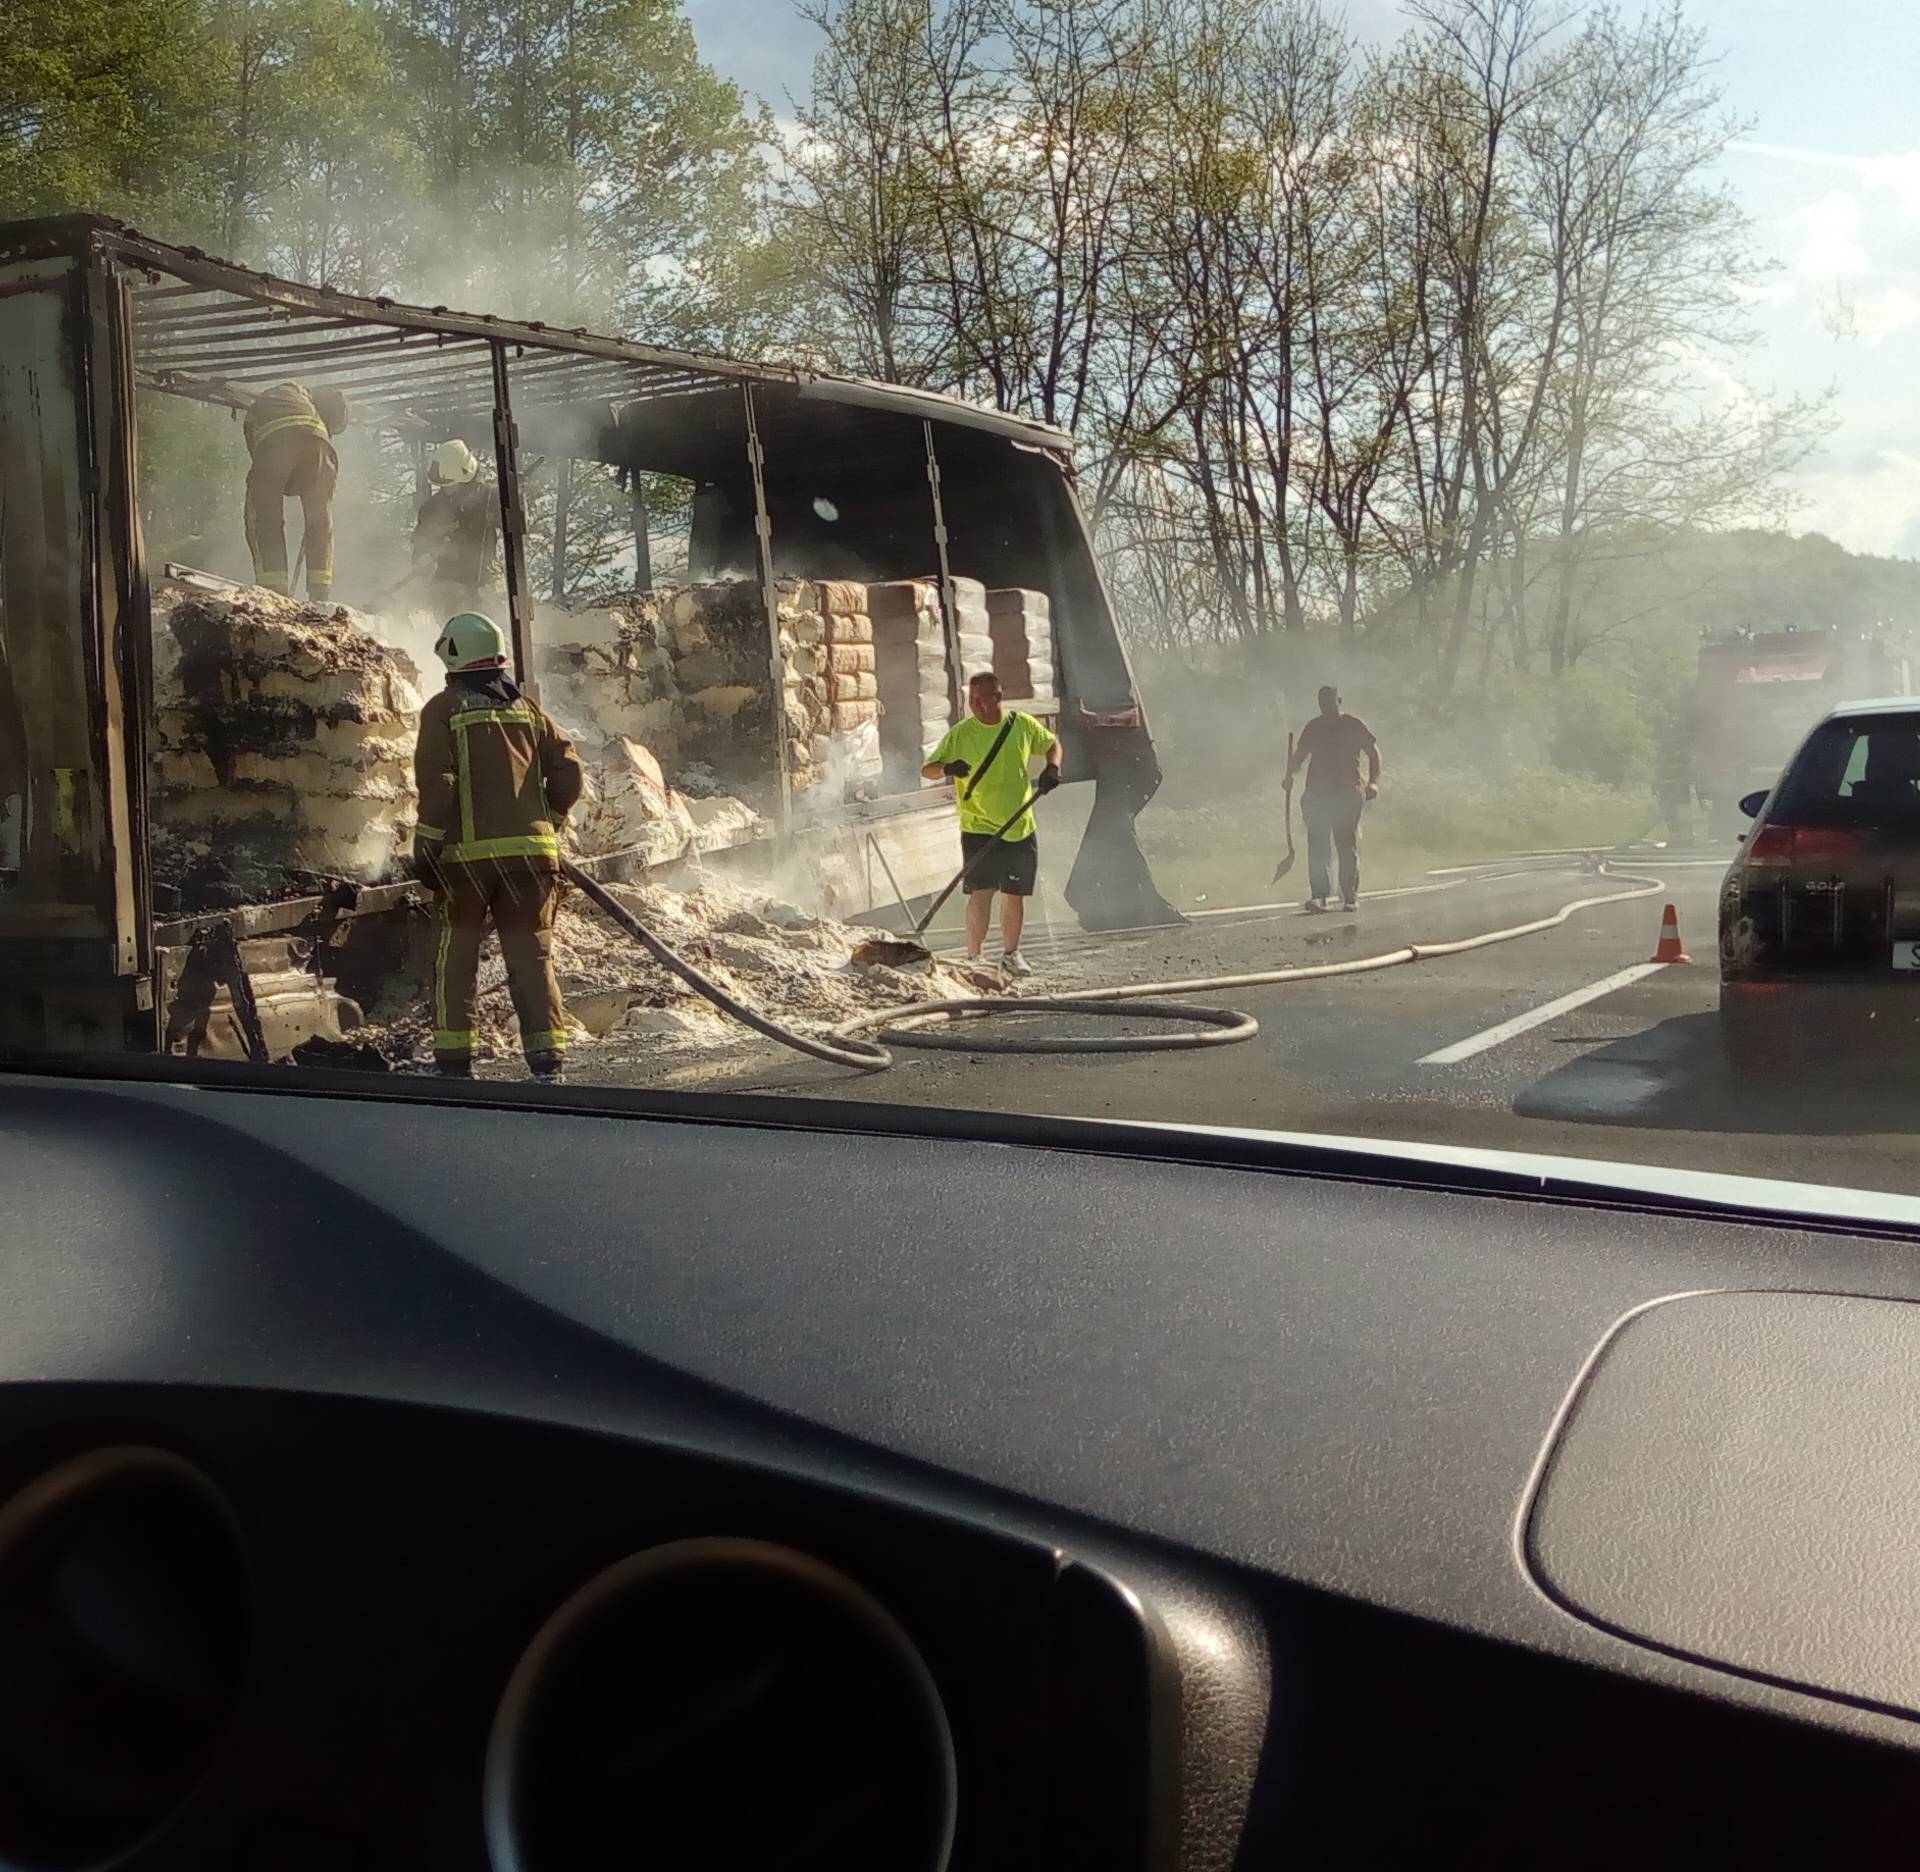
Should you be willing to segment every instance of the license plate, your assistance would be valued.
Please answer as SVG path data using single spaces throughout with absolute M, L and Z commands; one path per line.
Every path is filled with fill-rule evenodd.
M 1892 946 L 1891 957 L 1892 967 L 1898 971 L 1920 971 L 1920 941 L 1903 941 L 1896 941 Z

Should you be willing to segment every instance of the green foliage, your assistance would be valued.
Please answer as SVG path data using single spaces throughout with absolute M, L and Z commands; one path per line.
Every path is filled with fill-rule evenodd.
M 766 283 L 783 275 L 765 208 L 767 119 L 703 63 L 678 0 L 41 0 L 0 1 L 0 218 L 87 208 L 134 220 L 150 232 L 319 283 L 566 323 L 635 328 L 666 342 L 772 344 L 784 329 L 776 310 L 753 311 Z
M 1849 554 L 1824 537 L 1745 530 L 1650 540 L 1634 536 L 1595 542 L 1594 561 L 1608 582 L 1588 599 L 1609 628 L 1591 628 L 1578 658 L 1562 675 L 1496 665 L 1471 687 L 1444 694 L 1424 646 L 1386 631 L 1349 646 L 1326 628 L 1283 639 L 1143 654 L 1136 663 L 1167 781 L 1141 821 L 1142 842 L 1165 886 L 1184 898 L 1257 889 L 1281 843 L 1281 775 L 1287 733 L 1311 716 L 1317 686 L 1331 680 L 1380 738 L 1387 772 L 1382 798 L 1367 822 L 1369 876 L 1378 883 L 1502 851 L 1606 845 L 1643 834 L 1660 819 L 1659 787 L 1688 770 L 1693 682 L 1703 632 L 1858 630 L 1885 622 L 1897 638 L 1920 634 L 1920 563 Z
M 28 215 L 88 208 L 123 217 L 162 216 L 186 238 L 202 238 L 212 231 L 207 211 L 222 148 L 215 104 L 219 67 L 212 20 L 202 0 L 7 0 L 0 21 L 0 215 Z
M 1655 724 L 1645 699 L 1616 672 L 1595 666 L 1580 669 L 1547 686 L 1548 746 L 1552 767 L 1563 775 L 1618 786 L 1644 781 L 1652 773 L 1656 746 Z
M 245 449 L 238 420 L 230 411 L 176 397 L 142 392 L 137 410 L 140 456 L 141 518 L 151 564 L 174 560 L 204 568 L 231 567 L 238 574 L 246 569 L 243 529 L 235 487 L 236 472 L 244 473 Z

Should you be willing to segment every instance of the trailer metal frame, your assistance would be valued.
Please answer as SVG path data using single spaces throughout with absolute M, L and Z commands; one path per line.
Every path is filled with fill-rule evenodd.
M 58 985 L 26 1012 L 0 995 L 0 1044 L 119 1047 L 158 1040 L 165 1012 L 154 1005 L 156 930 L 148 873 L 147 726 L 152 707 L 151 598 L 140 520 L 137 394 L 147 391 L 241 411 L 263 390 L 289 379 L 346 390 L 360 420 L 421 445 L 436 432 L 493 436 L 511 640 L 520 677 L 532 686 L 532 601 L 521 478 L 523 438 L 567 434 L 559 424 L 583 411 L 615 408 L 618 435 L 575 435 L 573 459 L 620 461 L 673 447 L 728 459 L 751 491 L 753 540 L 777 677 L 776 526 L 769 499 L 768 452 L 814 434 L 829 414 L 844 447 L 859 450 L 867 433 L 923 438 L 931 547 L 936 555 L 952 687 L 958 691 L 950 469 L 942 450 L 957 450 L 986 481 L 1039 458 L 1054 469 L 1039 531 L 1073 576 L 1068 633 L 1055 626 L 1066 674 L 1059 703 L 1070 763 L 1130 818 L 1159 781 L 1129 662 L 1072 488 L 1072 437 L 1048 424 L 930 392 L 793 366 L 681 351 L 601 333 L 301 284 L 168 243 L 102 216 L 74 215 L 0 225 L 0 295 L 59 292 L 66 307 L 63 358 L 46 364 L 69 384 L 76 426 L 71 521 L 80 558 L 80 615 L 71 615 L 71 568 L 10 589 L 0 660 L 34 642 L 82 655 L 87 693 L 48 705 L 36 695 L 32 739 L 60 749 L 61 799 L 46 807 L 44 776 L 30 789 L 39 811 L 84 815 L 61 832 L 59 888 L 0 892 L 0 970 Z M 783 835 L 794 829 L 783 720 L 775 708 Z M 278 912 L 264 906 L 224 914 L 237 934 Z M 392 915 L 408 899 L 375 891 L 363 895 L 367 912 Z M 640 465 L 677 474 L 672 459 Z

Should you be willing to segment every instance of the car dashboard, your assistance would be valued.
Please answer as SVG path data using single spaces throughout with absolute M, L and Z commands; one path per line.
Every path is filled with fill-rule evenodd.
M 0 1866 L 657 1867 L 1137 1868 L 1876 1864 L 1904 1857 L 1919 1810 L 1920 1670 L 1910 1638 L 1916 1273 L 1910 1228 L 1766 1218 L 1731 1203 L 1297 1144 L 1057 1123 L 559 1092 L 508 1111 L 475 1088 L 363 1099 L 234 1072 L 202 1079 L 16 1076 L 0 1084 L 6 1247 L 0 1315 Z

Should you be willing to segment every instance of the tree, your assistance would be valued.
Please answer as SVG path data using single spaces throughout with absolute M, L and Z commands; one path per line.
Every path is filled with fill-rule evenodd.
M 1798 403 L 1776 412 L 1748 401 L 1705 418 L 1689 414 L 1685 360 L 1708 352 L 1734 359 L 1752 343 L 1729 283 L 1756 277 L 1744 218 L 1711 171 L 1740 126 L 1723 115 L 1719 90 L 1709 82 L 1704 40 L 1670 0 L 1662 10 L 1630 25 L 1610 6 L 1589 16 L 1569 57 L 1558 109 L 1537 113 L 1521 132 L 1523 161 L 1565 311 L 1565 342 L 1548 387 L 1555 425 L 1554 578 L 1546 641 L 1552 670 L 1560 673 L 1578 657 L 1572 610 L 1582 562 L 1595 540 L 1643 535 L 1648 522 L 1668 528 L 1726 523 L 1751 513 L 1811 442 L 1818 411 Z
M 1357 634 L 1362 573 L 1370 550 L 1381 551 L 1376 495 L 1385 485 L 1399 433 L 1410 424 L 1414 386 L 1432 371 L 1431 331 L 1419 315 L 1429 291 L 1433 251 L 1421 139 L 1401 135 L 1401 99 L 1391 73 L 1374 70 L 1342 100 L 1350 131 L 1349 182 L 1339 195 L 1342 212 L 1308 228 L 1301 261 L 1306 275 L 1303 337 L 1316 435 L 1310 478 L 1311 493 L 1336 540 L 1339 560 L 1337 614 L 1341 640 L 1351 642 Z
M 1435 157 L 1433 207 L 1436 244 L 1431 280 L 1438 289 L 1451 358 L 1453 434 L 1435 436 L 1441 565 L 1454 579 L 1451 619 L 1439 649 L 1436 680 L 1443 696 L 1454 687 L 1470 624 L 1477 573 L 1499 520 L 1504 479 L 1526 456 L 1559 338 L 1561 307 L 1549 304 L 1544 327 L 1535 306 L 1527 323 L 1507 323 L 1522 283 L 1507 270 L 1524 271 L 1531 257 L 1516 227 L 1508 188 L 1510 139 L 1517 123 L 1555 89 L 1560 76 L 1554 63 L 1538 55 L 1559 21 L 1546 15 L 1539 0 L 1413 0 L 1410 12 L 1423 29 L 1412 54 L 1426 81 L 1420 92 Z M 1501 397 L 1518 377 L 1498 348 L 1499 337 L 1519 329 L 1536 335 L 1529 399 L 1516 436 L 1503 435 Z
M 0 17 L 0 214 L 33 215 L 85 208 L 160 226 L 193 240 L 207 240 L 217 231 L 208 206 L 219 198 L 216 178 L 222 161 L 215 42 L 198 0 L 3 0 Z
M 845 0 L 802 8 L 826 39 L 814 66 L 812 99 L 799 113 L 799 136 L 789 156 L 787 244 L 818 287 L 825 341 L 855 369 L 884 381 L 920 385 L 951 380 L 959 316 L 936 309 L 937 258 L 943 234 L 937 205 L 943 186 L 935 150 L 944 112 L 971 108 L 951 91 L 943 98 L 930 52 L 940 18 L 931 0 Z M 970 83 L 971 66 L 963 22 L 947 39 L 945 70 L 954 88 Z

